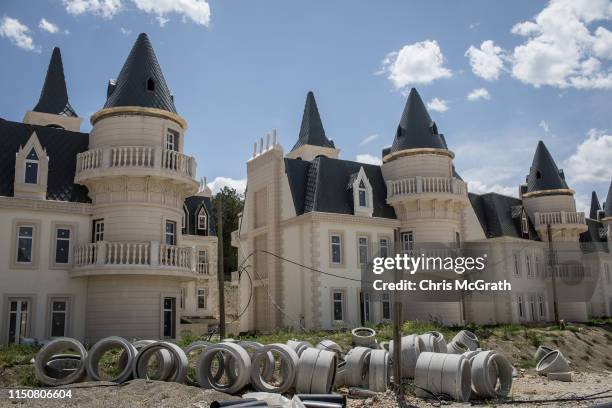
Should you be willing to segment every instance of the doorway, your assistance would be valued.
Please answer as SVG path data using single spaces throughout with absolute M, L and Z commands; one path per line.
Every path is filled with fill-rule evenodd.
M 29 316 L 31 307 L 30 305 L 30 301 L 26 299 L 11 299 L 9 302 L 9 323 L 8 344 L 12 343 L 19 344 L 23 338 L 28 337 L 29 333 Z

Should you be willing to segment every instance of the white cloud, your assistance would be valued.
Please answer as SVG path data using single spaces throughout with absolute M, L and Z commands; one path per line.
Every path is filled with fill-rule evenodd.
M 592 88 L 612 89 L 612 72 L 610 68 L 610 60 L 612 56 L 612 32 L 600 26 L 592 32 L 588 26 L 595 21 L 608 21 L 612 19 L 612 6 L 608 0 L 579 1 L 571 0 L 551 0 L 543 10 L 531 21 L 520 22 L 512 28 L 512 33 L 526 37 L 525 42 L 514 48 L 512 65 L 512 75 L 524 83 L 538 87 L 544 85 L 557 87 Z
M 67 12 L 73 15 L 78 15 L 86 13 L 89 13 L 101 16 L 105 18 L 111 18 L 116 14 L 123 9 L 123 5 L 122 0 L 63 0 L 63 3 Z
M 547 133 L 549 133 L 550 129 L 550 128 L 549 124 L 545 121 L 543 120 L 542 119 L 538 125 L 540 127 Z
M 494 192 L 505 195 L 512 196 L 517 196 L 518 192 L 518 187 L 514 187 L 504 186 L 500 184 L 493 184 L 489 185 L 482 182 L 478 180 L 470 180 L 472 181 L 467 181 L 468 185 L 468 191 L 478 194 L 482 194 L 487 193 Z
M 448 105 L 447 101 L 441 99 L 435 98 L 432 99 L 432 100 L 427 103 L 427 107 L 431 110 L 439 112 L 444 112 L 448 110 Z
M 467 95 L 467 99 L 471 101 L 475 101 L 481 99 L 490 100 L 490 95 L 487 89 L 485 88 L 477 88 L 472 91 Z
M 131 35 L 132 31 L 131 29 L 127 29 L 123 27 L 120 27 L 120 30 L 122 34 L 127 36 Z
M 586 139 L 578 146 L 576 150 L 568 159 L 566 163 L 567 170 L 565 173 L 572 181 L 581 182 L 609 182 L 612 178 L 612 135 L 603 130 L 591 129 L 587 134 Z
M 27 26 L 23 24 L 17 19 L 4 16 L 0 22 L 0 36 L 7 38 L 16 46 L 25 50 L 31 51 L 40 52 L 40 48 L 34 45 L 33 39 L 30 34 L 30 30 Z
M 371 134 L 373 135 L 366 136 L 360 143 L 360 145 L 364 145 L 369 143 L 379 138 L 380 136 L 380 134 Z
M 42 30 L 52 34 L 56 33 L 59 31 L 59 27 L 57 25 L 50 22 L 44 18 L 42 18 L 39 23 L 38 27 Z
M 475 23 L 470 23 L 469 26 L 470 29 L 473 30 L 479 26 L 480 24 L 480 22 L 473 22 Z
M 373 155 L 367 154 L 358 154 L 355 160 L 360 163 L 376 165 L 380 165 L 382 164 L 382 160 L 380 158 Z
M 471 45 L 464 55 L 469 58 L 471 67 L 474 74 L 488 81 L 497 80 L 504 67 L 504 63 L 505 53 L 501 47 L 495 45 L 493 41 L 489 40 L 485 40 L 481 45 L 479 49 Z
M 154 14 L 157 21 L 163 27 L 169 20 L 168 15 L 174 13 L 182 17 L 183 22 L 189 20 L 200 25 L 208 26 L 210 22 L 211 11 L 207 0 L 130 0 L 136 8 L 150 14 Z M 111 18 L 123 9 L 125 0 L 63 0 L 66 9 L 70 14 L 77 15 L 88 13 L 99 15 L 105 18 Z
M 227 186 L 236 190 L 240 194 L 244 194 L 246 187 L 247 183 L 246 179 L 235 179 L 223 177 L 216 177 L 213 181 L 208 183 L 208 186 L 214 194 L 218 193 L 222 188 Z
M 380 73 L 386 73 L 391 81 L 398 90 L 412 84 L 428 84 L 437 79 L 452 77 L 452 72 L 444 66 L 445 59 L 438 44 L 435 40 L 426 40 L 421 42 L 417 42 L 403 47 L 398 51 L 388 54 L 382 62 L 382 68 Z

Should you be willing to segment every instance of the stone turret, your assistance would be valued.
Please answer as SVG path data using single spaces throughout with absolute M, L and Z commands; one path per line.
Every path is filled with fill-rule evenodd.
M 612 253 L 612 180 L 610 184 L 603 210 L 603 217 L 600 221 L 607 227 L 607 239 L 610 253 Z

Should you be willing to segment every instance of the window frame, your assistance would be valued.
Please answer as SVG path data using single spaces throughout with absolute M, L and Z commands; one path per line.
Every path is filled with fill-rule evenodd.
M 365 234 L 357 234 L 357 257 L 358 265 L 367 265 L 370 259 L 369 248 L 369 236 Z M 365 255 L 365 263 L 362 257 L 362 255 Z M 362 240 L 365 240 L 365 244 L 362 244 Z M 365 249 L 365 253 L 361 252 Z
M 53 294 L 48 296 L 48 302 L 47 307 L 48 311 L 47 316 L 47 337 L 50 338 L 66 337 L 70 335 L 70 326 L 72 298 L 70 295 L 57 294 Z M 64 334 L 60 336 L 53 336 L 53 317 L 56 312 L 53 308 L 54 302 L 65 302 L 64 319 Z
M 535 272 L 532 267 L 531 260 L 531 256 L 530 254 L 526 254 L 525 257 L 525 261 L 527 276 L 529 278 L 534 278 L 535 276 Z
M 197 222 L 197 230 L 200 231 L 207 231 L 208 229 L 208 214 L 205 208 L 202 206 L 199 211 L 198 213 Z M 201 226 L 201 222 L 203 218 L 204 222 L 204 227 Z
M 177 223 L 176 221 L 167 219 L 164 223 L 164 232 L 163 241 L 165 245 L 170 245 L 174 246 L 177 245 Z M 172 232 L 168 232 L 168 226 L 172 225 Z M 172 242 L 168 242 L 168 237 L 172 238 L 169 240 Z
M 39 184 L 40 176 L 39 178 L 40 164 L 40 159 L 38 154 L 36 151 L 35 147 L 32 147 L 30 151 L 25 157 L 24 164 L 24 181 L 23 179 L 24 184 L 37 185 Z M 28 181 L 28 165 L 33 165 L 35 169 L 35 182 Z M 28 157 L 33 151 L 36 156 L 36 159 L 29 159 Z
M 179 137 L 180 133 L 176 130 L 171 128 L 167 128 L 165 133 L 164 144 L 164 148 L 167 150 L 179 152 Z
M 342 233 L 338 232 L 331 232 L 330 230 L 329 237 L 329 262 L 331 266 L 344 266 L 344 255 L 343 251 L 344 247 L 344 238 Z M 334 262 L 334 246 L 338 246 L 338 252 L 339 260 Z M 338 237 L 338 242 L 334 242 L 334 237 Z
M 344 323 L 346 320 L 346 291 L 343 289 L 331 288 L 331 319 L 333 323 Z M 341 319 L 336 319 L 336 311 L 335 307 L 338 302 L 340 303 L 340 307 Z M 336 294 L 341 295 L 339 300 L 334 299 Z
M 97 219 L 93 220 L 92 233 L 92 242 L 94 243 L 104 241 L 105 227 L 105 222 L 104 218 L 100 218 L 102 219 Z
M 517 300 L 518 314 L 519 320 L 524 320 L 525 316 L 524 304 L 523 300 L 523 296 L 522 294 L 518 294 L 517 296 Z
M 514 275 L 516 277 L 521 277 L 522 275 L 522 269 L 520 263 L 520 255 L 518 252 L 514 252 L 513 255 Z
M 73 240 L 73 227 L 64 225 L 54 225 L 52 229 L 53 233 L 53 243 L 52 247 L 53 251 L 52 254 L 53 266 L 66 266 L 71 264 L 72 260 L 72 256 L 71 252 Z M 67 242 L 66 262 L 58 262 L 58 253 L 59 245 L 58 245 L 60 241 Z M 60 230 L 64 230 L 68 231 L 68 238 L 60 237 L 58 235 Z
M 199 310 L 204 310 L 208 309 L 207 307 L 208 295 L 207 291 L 208 292 L 207 288 L 201 287 L 196 287 L 196 308 Z M 200 307 L 200 302 L 201 298 L 204 306 Z
M 30 224 L 23 224 L 17 225 L 16 229 L 17 233 L 15 237 L 16 238 L 16 242 L 15 263 L 22 265 L 34 265 L 34 242 L 36 230 L 35 226 Z M 29 261 L 19 261 L 20 253 L 20 243 L 22 239 L 25 240 L 29 240 Z M 31 235 L 21 235 L 21 228 L 29 228 L 31 231 Z
M 382 292 L 384 293 L 381 293 L 381 317 L 383 321 L 390 321 L 391 319 L 391 297 L 390 293 L 386 292 Z M 385 317 L 385 304 L 389 305 L 388 306 L 388 317 Z
M 401 244 L 402 252 L 406 252 L 413 251 L 414 249 L 415 241 L 415 237 L 414 230 L 408 230 L 404 231 L 400 231 L 400 240 Z M 407 250 L 404 243 L 409 243 L 408 248 Z M 410 237 L 410 239 L 406 240 L 403 238 L 406 236 Z
M 389 257 L 391 244 L 390 246 L 390 239 L 386 236 L 383 236 L 379 237 L 379 257 L 381 257 L 385 258 Z M 383 248 L 385 248 L 387 254 L 383 255 Z M 384 240 L 386 243 L 384 246 L 383 243 Z

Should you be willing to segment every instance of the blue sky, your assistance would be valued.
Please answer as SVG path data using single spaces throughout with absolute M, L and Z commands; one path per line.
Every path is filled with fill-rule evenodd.
M 612 70 L 612 3 L 608 0 L 575 0 L 494 2 L 488 1 L 322 1 L 294 2 L 282 1 L 114 0 L 3 0 L 0 6 L 0 86 L 4 93 L 0 101 L 0 117 L 18 121 L 37 101 L 53 45 L 61 46 L 71 105 L 86 120 L 84 130 L 89 130 L 88 117 L 104 105 L 107 80 L 116 77 L 138 33 L 148 32 L 179 112 L 189 123 L 185 150 L 197 158 L 199 175 L 217 180 L 216 185 L 243 180 L 254 141 L 275 127 L 286 151 L 296 140 L 307 90 L 314 91 L 327 134 L 342 151 L 342 159 L 379 160 L 381 148 L 391 143 L 405 100 L 405 91 L 414 85 L 430 108 L 430 113 L 456 155 L 455 164 L 474 192 L 498 191 L 514 195 L 527 172 L 538 140 L 543 139 L 576 192 L 579 205 L 583 209 L 593 188 L 603 200 L 612 178 Z

